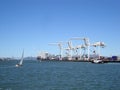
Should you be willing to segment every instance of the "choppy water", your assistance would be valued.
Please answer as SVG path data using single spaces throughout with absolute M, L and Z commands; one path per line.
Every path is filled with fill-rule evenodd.
M 31 60 L 29 61 L 24 61 L 24 65 L 22 67 L 16 68 L 15 65 L 18 62 L 16 61 L 8 61 L 0 62 L 0 90 L 120 90 L 120 65 L 119 63 L 99 64 L 95 64 L 84 62 L 44 62 L 40 62 Z

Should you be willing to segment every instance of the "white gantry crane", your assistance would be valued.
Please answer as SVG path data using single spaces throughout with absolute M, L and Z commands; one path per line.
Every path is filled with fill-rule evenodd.
M 99 42 L 101 41 L 97 42 L 96 42 L 92 44 L 90 44 L 89 39 L 90 38 L 81 37 L 83 38 L 79 37 L 72 37 L 74 38 L 70 38 L 69 41 L 65 42 L 51 43 L 48 45 L 57 45 L 59 48 L 60 52 L 59 56 L 59 60 L 62 60 L 63 58 L 63 50 L 66 50 L 66 54 L 69 60 L 72 60 L 74 55 L 74 58 L 82 60 L 90 60 L 90 46 L 97 47 L 98 48 L 97 53 L 99 57 L 98 57 L 100 60 L 100 49 L 101 47 L 105 47 L 106 45 L 105 46 L 104 42 Z M 73 40 L 82 40 L 83 42 L 83 43 L 75 45 L 71 44 L 73 43 Z M 63 48 L 63 44 L 66 43 L 67 43 L 67 48 Z
M 98 57 L 100 60 L 100 47 L 104 48 L 106 46 L 104 42 L 102 42 L 98 41 L 100 42 L 95 42 L 95 43 L 91 45 L 94 47 L 98 47 L 97 54 L 98 52 Z
M 67 44 L 68 44 L 68 48 L 66 49 L 68 52 L 69 61 L 70 60 L 72 60 L 73 53 L 75 50 L 76 49 L 72 46 L 72 42 L 70 41 L 68 41 Z
M 72 42 L 70 39 L 68 42 L 66 42 L 68 46 L 68 47 L 64 49 L 68 52 L 66 52 L 68 59 L 68 60 L 72 60 L 73 58 L 73 52 L 76 53 L 77 52 L 77 48 L 75 47 L 73 47 Z
M 84 57 L 85 54 L 85 50 L 86 46 L 82 44 L 83 45 L 78 45 L 75 47 L 77 52 L 77 56 L 79 56 L 78 59 L 79 57 L 81 61 L 82 59 L 82 55 Z M 83 50 L 83 54 L 82 52 Z M 79 50 L 79 51 L 78 52 L 78 50 Z
M 89 60 L 89 55 L 90 57 L 89 51 L 90 45 L 89 38 L 82 38 L 78 37 L 74 37 L 69 40 L 83 40 L 84 42 L 85 43 L 76 47 L 79 49 L 83 49 L 84 47 L 85 51 L 87 48 L 87 60 Z M 80 54 L 80 58 L 81 60 L 81 56 Z
M 61 42 L 57 42 L 59 43 L 49 43 L 49 45 L 58 45 L 58 46 L 60 50 L 60 55 L 59 60 L 62 60 L 62 50 L 63 52 L 62 44 L 64 43 Z

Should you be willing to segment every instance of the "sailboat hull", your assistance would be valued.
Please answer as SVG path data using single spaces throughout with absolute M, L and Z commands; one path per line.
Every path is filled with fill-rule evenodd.
M 16 67 L 19 67 L 23 65 L 17 64 L 16 63 Z

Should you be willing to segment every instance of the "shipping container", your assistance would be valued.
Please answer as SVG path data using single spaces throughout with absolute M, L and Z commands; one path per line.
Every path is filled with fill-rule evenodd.
M 112 56 L 112 60 L 117 60 L 119 58 L 116 56 Z

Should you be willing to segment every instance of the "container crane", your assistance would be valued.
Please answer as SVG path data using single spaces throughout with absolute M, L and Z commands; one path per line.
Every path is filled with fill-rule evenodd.
M 51 43 L 48 45 L 58 45 L 58 46 L 60 50 L 60 58 L 58 59 L 62 60 L 62 50 L 63 52 L 62 44 L 64 43 L 60 42 L 58 43 Z
M 87 48 L 87 60 L 89 60 L 89 58 L 90 54 L 89 56 L 89 51 L 90 45 L 89 38 L 82 38 L 78 37 L 74 37 L 69 40 L 83 40 L 84 42 L 85 48 Z M 81 47 L 80 46 L 80 48 L 81 48 Z
M 82 50 L 85 50 L 86 46 L 84 45 L 79 45 L 75 47 L 77 51 L 77 55 L 81 58 L 79 59 L 82 60 L 81 56 L 86 54 L 85 53 L 85 51 L 83 55 L 82 53 Z M 79 49 L 79 54 L 78 52 Z
M 69 58 L 70 61 L 72 58 L 73 53 L 72 52 L 76 49 L 72 46 L 72 42 L 70 41 L 68 41 L 67 44 L 68 44 L 68 48 L 66 49 L 68 52 L 70 57 Z
M 100 47 L 104 48 L 106 46 L 104 42 L 99 42 L 101 41 L 97 42 L 96 41 L 93 45 L 92 43 L 92 46 L 97 47 L 98 47 L 98 54 L 100 60 Z

